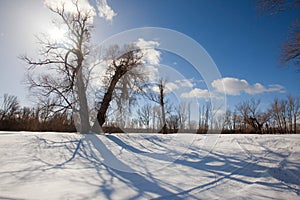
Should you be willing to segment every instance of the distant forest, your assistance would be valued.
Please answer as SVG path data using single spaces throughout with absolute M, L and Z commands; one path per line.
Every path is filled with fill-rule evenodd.
M 248 133 L 271 134 L 300 133 L 300 127 L 299 123 L 300 117 L 300 97 L 287 96 L 286 99 L 275 99 L 270 103 L 268 108 L 263 112 L 259 110 L 260 101 L 252 99 L 247 101 L 242 102 L 235 106 L 234 110 L 228 110 L 223 114 L 217 114 L 211 109 L 211 105 L 207 103 L 201 107 L 198 121 L 191 119 L 191 109 L 188 103 L 182 103 L 176 106 L 168 106 L 166 112 L 166 124 L 163 126 L 162 121 L 161 110 L 158 106 L 147 104 L 136 110 L 136 115 L 127 113 L 109 115 L 103 127 L 104 132 L 111 133 L 134 132 L 145 133 L 162 132 L 162 126 L 167 128 L 167 133 L 175 133 L 179 132 L 186 133 L 197 133 L 201 134 L 212 133 Z M 76 127 L 74 117 L 71 110 L 64 110 L 60 111 L 54 110 L 50 103 L 33 107 L 22 107 L 19 103 L 18 98 L 13 95 L 5 94 L 1 97 L 0 108 L 0 131 L 46 131 L 69 132 L 76 132 Z

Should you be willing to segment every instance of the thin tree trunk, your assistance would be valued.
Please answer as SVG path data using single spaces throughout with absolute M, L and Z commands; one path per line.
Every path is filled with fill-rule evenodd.
M 164 103 L 164 87 L 162 82 L 159 86 L 160 92 L 160 102 L 162 114 L 162 126 L 163 124 L 162 130 L 163 134 L 167 134 L 168 132 L 166 124 L 165 110 Z
M 295 113 L 294 116 L 294 132 L 296 135 L 297 131 L 296 129 L 298 128 L 296 128 L 297 126 L 297 117 Z
M 161 109 L 162 111 L 162 123 L 163 125 L 162 130 L 163 134 L 167 134 L 168 133 L 166 123 L 165 112 L 164 103 L 162 99 Z

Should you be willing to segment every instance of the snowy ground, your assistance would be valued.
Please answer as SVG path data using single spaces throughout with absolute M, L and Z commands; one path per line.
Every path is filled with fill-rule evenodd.
M 300 199 L 300 135 L 193 135 L 189 134 L 175 135 L 145 134 L 93 135 L 87 135 L 55 133 L 0 132 L 0 199 Z

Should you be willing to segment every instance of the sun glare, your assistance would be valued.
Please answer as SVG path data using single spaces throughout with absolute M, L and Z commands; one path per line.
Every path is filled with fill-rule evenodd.
M 50 38 L 55 41 L 58 42 L 62 41 L 64 37 L 65 33 L 65 31 L 56 27 L 52 29 L 49 31 Z

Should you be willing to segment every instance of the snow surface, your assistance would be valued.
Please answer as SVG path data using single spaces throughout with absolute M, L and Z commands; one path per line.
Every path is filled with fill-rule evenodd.
M 300 199 L 300 135 L 207 135 L 185 134 L 176 135 L 144 134 L 84 135 L 72 133 L 44 133 L 22 132 L 0 132 L 0 199 Z

